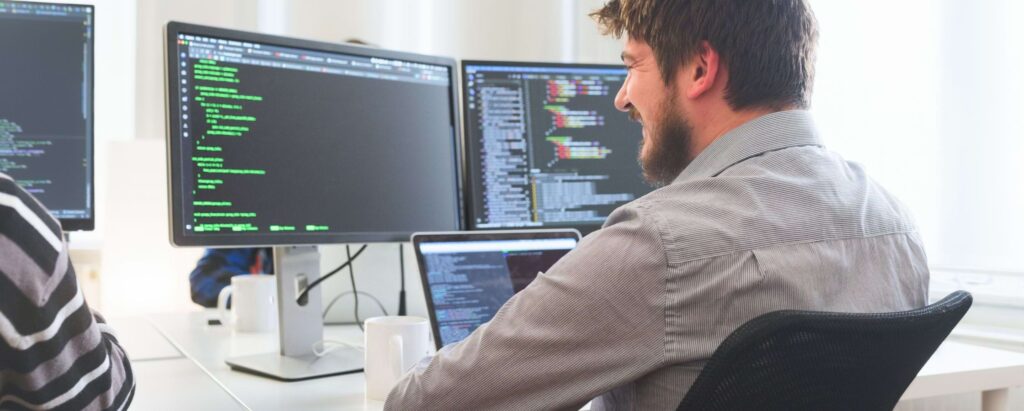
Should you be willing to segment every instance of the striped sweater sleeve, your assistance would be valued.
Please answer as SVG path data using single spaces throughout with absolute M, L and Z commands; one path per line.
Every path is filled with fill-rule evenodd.
M 113 332 L 98 315 L 90 310 L 78 286 L 58 222 L 50 216 L 42 205 L 5 175 L 0 173 L 0 409 L 5 410 L 115 410 L 126 409 L 134 393 L 135 383 L 127 356 L 120 346 Z

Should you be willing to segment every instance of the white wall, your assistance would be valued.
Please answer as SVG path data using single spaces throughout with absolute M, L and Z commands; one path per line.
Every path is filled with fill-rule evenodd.
M 388 0 L 371 2 L 350 0 L 333 2 L 281 1 L 288 9 L 285 26 L 288 35 L 338 42 L 354 37 L 391 49 L 448 56 L 463 59 L 512 59 L 564 61 L 562 42 L 566 6 L 574 3 L 568 0 L 523 0 L 512 2 L 461 0 L 430 0 L 404 1 Z
M 991 0 L 968 3 L 951 0 L 943 0 L 941 22 L 943 29 L 940 37 L 943 53 L 937 66 L 941 68 L 939 118 L 942 172 L 936 176 L 944 185 L 937 202 L 941 207 L 941 224 L 930 254 L 935 265 L 1000 270 L 1024 274 L 1024 261 L 1020 257 L 1019 234 L 1024 228 L 1024 186 L 1021 182 L 1024 171 L 1024 107 L 1021 102 L 1024 91 L 1024 30 L 1020 23 L 1024 16 L 1024 3 L 1013 0 Z M 1018 289 L 1018 296 L 1024 297 L 1024 289 Z
M 190 300 L 188 275 L 203 250 L 196 248 L 174 248 L 170 246 L 169 235 L 165 141 L 157 139 L 138 139 L 110 143 L 108 149 L 112 161 L 109 167 L 110 172 L 103 181 L 108 185 L 108 195 L 99 202 L 111 216 L 102 228 L 105 234 L 101 274 L 100 301 L 97 305 L 107 315 L 136 315 L 140 313 L 187 310 L 197 308 Z
M 1024 229 L 1024 186 L 1019 181 L 1024 172 L 1024 121 L 1019 100 L 1024 90 L 1024 30 L 1018 23 L 1024 16 L 1024 4 L 1015 0 L 992 0 L 977 2 L 919 0 L 843 2 L 811 0 L 821 26 L 821 42 L 813 109 L 829 146 L 850 159 L 863 163 L 871 174 L 904 201 L 916 215 L 937 280 L 960 284 L 978 292 L 983 302 L 987 296 L 1022 299 L 1024 291 L 1007 277 L 1024 275 L 1024 262 L 1019 257 L 1017 234 Z M 972 282 L 981 283 L 985 288 L 970 288 Z
M 604 0 L 580 0 L 574 3 L 574 9 L 571 14 L 574 20 L 575 38 L 574 47 L 576 60 L 582 62 L 592 62 L 606 64 L 622 64 L 620 57 L 625 39 L 617 39 L 612 36 L 601 36 L 597 23 L 588 14 L 602 7 L 605 2 Z

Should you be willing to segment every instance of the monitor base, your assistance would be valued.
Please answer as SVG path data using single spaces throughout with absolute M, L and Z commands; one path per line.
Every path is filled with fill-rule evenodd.
M 276 352 L 227 358 L 226 362 L 232 369 L 282 381 L 291 382 L 351 373 L 362 372 L 364 365 L 363 352 L 354 348 L 334 349 L 320 358 L 312 354 L 296 357 L 283 356 Z

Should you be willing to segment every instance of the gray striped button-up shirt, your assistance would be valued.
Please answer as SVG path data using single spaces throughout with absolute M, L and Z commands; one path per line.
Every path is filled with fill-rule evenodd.
M 614 211 L 603 228 L 586 237 L 581 244 L 504 305 L 492 320 L 461 342 L 447 347 L 409 372 L 389 395 L 386 409 L 511 409 L 522 410 L 576 408 L 593 399 L 594 409 L 674 410 L 714 350 L 730 332 L 757 315 L 783 308 L 852 312 L 888 312 L 923 306 L 927 299 L 928 270 L 922 243 L 905 208 L 858 167 L 824 148 L 807 111 L 786 111 L 762 116 L 725 134 L 708 146 L 672 183 Z

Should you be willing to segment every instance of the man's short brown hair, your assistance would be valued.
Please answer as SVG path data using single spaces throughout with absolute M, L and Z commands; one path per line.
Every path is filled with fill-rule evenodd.
M 647 43 L 653 50 L 666 85 L 671 85 L 678 67 L 696 56 L 703 41 L 707 41 L 718 53 L 729 75 L 725 96 L 732 109 L 759 108 L 781 109 L 788 106 L 808 108 L 814 74 L 815 48 L 818 36 L 815 18 L 805 0 L 612 0 L 591 14 L 603 28 L 605 34 L 611 33 L 620 38 L 624 31 L 632 39 Z

